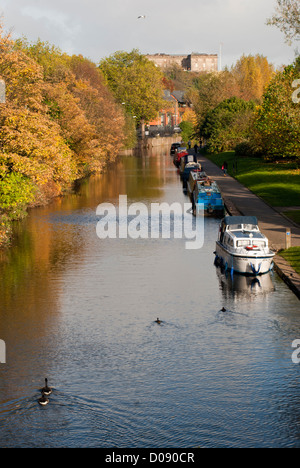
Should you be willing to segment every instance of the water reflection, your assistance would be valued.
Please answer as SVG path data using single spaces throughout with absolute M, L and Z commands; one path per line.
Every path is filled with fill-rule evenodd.
M 254 277 L 236 274 L 231 275 L 230 272 L 224 272 L 218 267 L 216 271 L 219 281 L 220 288 L 225 299 L 232 298 L 236 300 L 241 300 L 245 299 L 251 301 L 258 300 L 260 296 L 265 296 L 275 291 L 275 287 L 272 280 L 273 273 L 268 273 L 258 277 Z

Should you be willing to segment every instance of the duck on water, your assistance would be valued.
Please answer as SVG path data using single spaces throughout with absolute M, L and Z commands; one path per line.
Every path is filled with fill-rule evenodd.
M 46 377 L 45 382 L 45 386 L 41 389 L 41 393 L 46 396 L 48 396 L 52 394 L 52 390 L 48 385 L 48 380 Z
M 45 406 L 49 404 L 49 400 L 48 396 L 52 394 L 52 390 L 48 385 L 48 381 L 49 380 L 45 379 L 45 386 L 39 391 L 43 394 L 42 395 L 38 400 L 38 402 L 41 406 Z

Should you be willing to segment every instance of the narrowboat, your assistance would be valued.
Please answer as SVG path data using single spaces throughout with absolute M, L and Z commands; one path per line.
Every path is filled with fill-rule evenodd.
M 191 200 L 192 200 L 193 196 L 193 194 L 196 182 L 199 181 L 204 181 L 208 179 L 208 178 L 207 174 L 203 171 L 194 171 L 192 170 L 189 174 L 189 178 L 187 184 L 187 192 Z
M 201 164 L 197 163 L 187 163 L 184 168 L 183 172 L 180 173 L 181 179 L 185 184 L 186 185 L 189 178 L 190 173 L 192 172 L 197 173 L 197 172 L 201 173 L 202 171 Z
M 267 237 L 259 231 L 257 218 L 253 216 L 225 216 L 221 223 L 218 239 L 216 245 L 215 260 L 216 264 L 221 266 L 232 273 L 238 273 L 247 275 L 256 276 L 268 273 L 273 267 L 273 260 L 276 253 L 269 248 L 269 243 Z
M 178 150 L 181 146 L 181 144 L 179 143 L 172 143 L 170 150 L 170 154 L 171 156 L 176 154 L 178 151 Z
M 193 211 L 195 215 L 199 214 L 204 211 L 204 214 L 217 216 L 224 217 L 225 210 L 224 203 L 222 198 L 221 193 L 216 183 L 208 178 L 207 180 L 201 181 L 197 181 L 194 188 L 192 205 L 193 203 Z
M 193 163 L 197 163 L 197 156 L 192 154 L 185 154 L 184 156 L 180 158 L 180 163 L 179 165 L 180 173 L 184 173 L 183 172 L 187 164 Z
M 181 158 L 187 155 L 188 155 L 188 151 L 184 147 L 180 147 L 179 149 L 178 147 L 177 153 L 175 153 L 173 160 L 174 165 L 179 169 L 180 163 Z

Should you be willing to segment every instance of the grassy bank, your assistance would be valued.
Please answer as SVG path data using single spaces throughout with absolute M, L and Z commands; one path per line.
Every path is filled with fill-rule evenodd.
M 217 154 L 205 154 L 205 156 L 220 167 L 222 167 L 224 161 L 227 161 L 229 174 L 234 177 L 253 192 L 274 207 L 287 207 L 299 205 L 300 195 L 300 170 L 295 163 L 287 162 L 277 163 L 269 163 L 257 158 L 236 158 L 234 151 Z
M 300 210 L 294 210 L 292 211 L 285 211 L 283 212 L 285 216 L 286 216 L 293 221 L 299 225 L 300 225 Z
M 281 256 L 290 263 L 290 264 L 299 275 L 300 273 L 300 247 L 293 247 L 289 249 L 279 252 L 280 257 Z

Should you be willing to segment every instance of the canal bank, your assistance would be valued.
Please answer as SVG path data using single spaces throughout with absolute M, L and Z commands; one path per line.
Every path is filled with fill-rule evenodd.
M 228 175 L 224 177 L 223 171 L 216 165 L 202 155 L 199 155 L 198 159 L 209 176 L 215 180 L 219 186 L 228 212 L 232 215 L 242 215 L 257 216 L 261 230 L 268 238 L 272 249 L 278 252 L 286 247 L 287 229 L 291 234 L 291 246 L 300 246 L 300 228 L 291 222 L 272 207 L 266 203 L 234 178 Z M 296 295 L 300 299 L 300 275 L 291 267 L 287 261 L 277 254 L 274 260 L 275 269 L 279 275 Z

